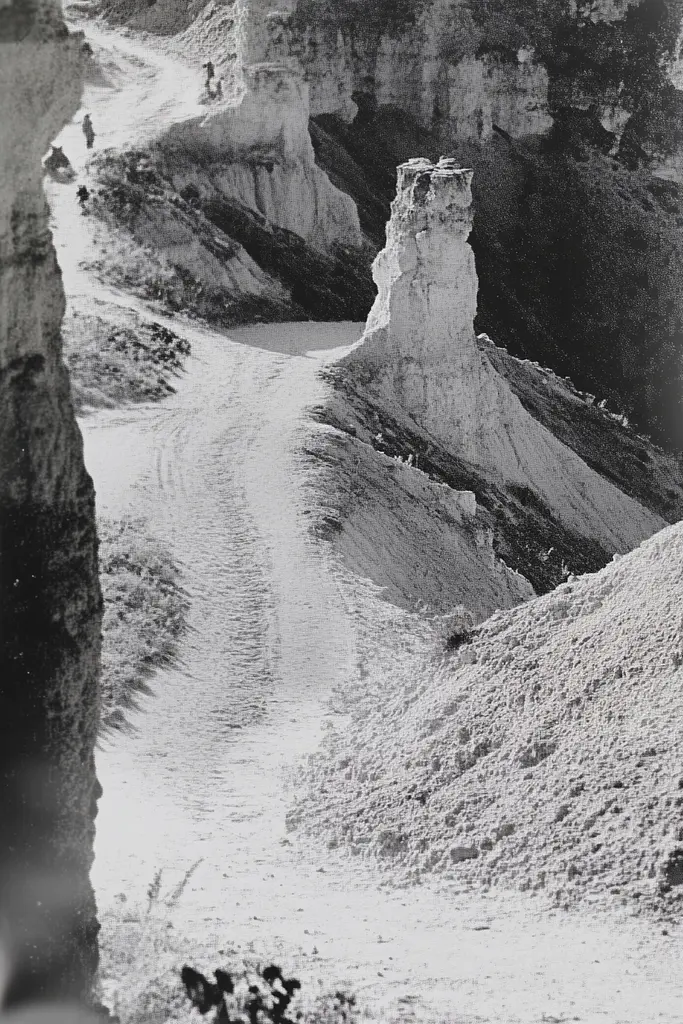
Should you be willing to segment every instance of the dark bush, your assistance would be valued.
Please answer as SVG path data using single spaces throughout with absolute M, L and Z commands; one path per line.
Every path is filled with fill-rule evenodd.
M 271 965 L 259 971 L 253 980 L 244 975 L 236 979 L 227 971 L 218 969 L 214 972 L 215 982 L 211 982 L 200 972 L 187 965 L 181 970 L 181 979 L 191 1005 L 203 1015 L 211 1013 L 214 1024 L 298 1024 L 306 1021 L 310 1024 L 349 1024 L 355 1016 L 355 997 L 338 992 L 324 1000 L 311 1015 L 299 1011 L 292 1015 L 290 1006 L 301 985 L 298 979 L 285 977 L 279 967 Z

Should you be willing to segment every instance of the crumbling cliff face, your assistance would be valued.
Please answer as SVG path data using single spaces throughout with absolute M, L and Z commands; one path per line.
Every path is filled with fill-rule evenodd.
M 179 190 L 191 183 L 206 195 L 215 194 L 238 202 L 265 218 L 268 223 L 293 232 L 315 247 L 325 251 L 335 244 L 358 246 L 362 240 L 356 205 L 350 197 L 336 188 L 316 162 L 308 128 L 309 112 L 308 87 L 297 66 L 272 63 L 245 64 L 243 72 L 244 90 L 238 103 L 227 102 L 214 108 L 203 117 L 174 125 L 161 141 L 162 150 L 175 156 L 174 183 Z
M 473 253 L 467 241 L 472 227 L 471 171 L 458 168 L 453 160 L 443 159 L 435 165 L 424 159 L 413 159 L 399 168 L 397 194 L 387 232 L 387 244 L 374 263 L 374 279 L 379 291 L 362 340 L 346 360 L 369 374 L 372 388 L 385 407 L 395 402 L 448 451 L 455 452 L 485 476 L 510 488 L 530 490 L 567 528 L 602 545 L 608 551 L 625 552 L 664 525 L 664 521 L 609 484 L 528 414 L 477 343 L 473 326 L 477 302 L 477 278 Z
M 438 128 L 444 140 L 457 137 L 488 138 L 494 122 L 515 136 L 543 131 L 552 123 L 548 111 L 548 74 L 534 59 L 532 50 L 521 50 L 502 61 L 499 55 L 476 55 L 477 34 L 468 3 L 457 0 L 434 0 L 423 4 L 396 5 L 396 10 L 384 10 L 383 4 L 373 11 L 360 4 L 320 4 L 282 0 L 277 9 L 263 0 L 257 0 L 249 6 L 248 50 L 258 60 L 294 58 L 303 65 L 310 88 L 311 115 L 334 114 L 350 122 L 361 107 L 395 106 L 405 111 L 426 127 Z
M 311 88 L 311 115 L 333 114 L 350 122 L 358 110 L 394 105 L 414 117 L 423 126 L 437 131 L 443 145 L 466 139 L 487 140 L 494 124 L 515 138 L 542 133 L 550 127 L 556 112 L 568 107 L 594 111 L 618 140 L 629 118 L 649 103 L 649 94 L 660 89 L 675 66 L 682 11 L 678 0 L 607 0 L 589 5 L 551 0 L 538 8 L 495 0 L 475 4 L 468 0 L 402 0 L 398 3 L 369 5 L 360 0 L 337 0 L 326 5 L 309 0 L 282 0 L 276 10 L 265 0 L 254 0 L 249 11 L 249 48 L 259 61 L 295 57 L 304 67 Z
M 4 1000 L 10 1005 L 31 996 L 82 996 L 89 992 L 97 959 L 95 904 L 89 878 L 98 787 L 93 754 L 98 718 L 98 676 L 101 614 L 92 484 L 84 468 L 81 439 L 72 408 L 66 371 L 61 359 L 60 327 L 65 299 L 48 225 L 48 211 L 42 189 L 41 159 L 50 142 L 79 106 L 82 39 L 67 34 L 57 0 L 6 0 L 0 7 L 0 392 L 0 619 L 2 627 L 0 782 L 1 788 L 0 900 L 3 952 L 9 956 L 10 981 Z

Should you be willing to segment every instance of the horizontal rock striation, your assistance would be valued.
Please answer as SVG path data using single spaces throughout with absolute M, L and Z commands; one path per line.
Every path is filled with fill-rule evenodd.
M 321 5 L 283 0 L 276 11 L 264 0 L 253 0 L 250 6 L 247 47 L 252 60 L 296 59 L 303 65 L 310 88 L 311 115 L 334 114 L 350 122 L 361 107 L 395 106 L 410 114 L 423 126 L 439 128 L 443 138 L 488 138 L 494 122 L 513 135 L 523 135 L 545 130 L 552 122 L 548 112 L 548 74 L 535 62 L 532 50 L 513 55 L 503 62 L 497 57 L 475 57 L 476 34 L 468 3 L 457 0 L 440 0 L 416 5 L 412 17 L 386 16 L 383 22 L 377 11 L 357 6 L 353 17 L 353 5 Z
M 0 393 L 0 620 L 2 627 L 0 714 L 0 771 L 2 834 L 0 849 L 0 916 L 11 979 L 4 999 L 9 1006 L 31 996 L 88 996 L 97 962 L 95 902 L 89 880 L 98 787 L 93 756 L 98 719 L 98 681 L 101 610 L 92 483 L 84 468 L 81 437 L 73 414 L 67 374 L 61 359 L 60 327 L 65 299 L 48 225 L 48 211 L 42 188 L 41 160 L 50 142 L 79 106 L 82 39 L 67 34 L 57 0 L 15 0 L 0 7 Z

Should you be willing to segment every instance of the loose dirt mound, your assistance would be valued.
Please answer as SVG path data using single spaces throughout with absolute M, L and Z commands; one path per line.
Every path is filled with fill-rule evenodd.
M 541 890 L 561 904 L 602 899 L 608 892 L 635 905 L 680 910 L 683 893 L 682 766 L 683 652 L 680 594 L 683 581 L 683 527 L 665 530 L 601 572 L 571 580 L 547 596 L 491 618 L 438 665 L 409 666 L 370 696 L 357 697 L 354 725 L 343 735 L 333 736 L 310 768 L 311 792 L 291 815 L 290 824 L 314 832 L 323 824 L 331 845 L 346 844 L 355 852 L 375 855 L 410 880 L 423 872 L 440 872 L 474 883 Z

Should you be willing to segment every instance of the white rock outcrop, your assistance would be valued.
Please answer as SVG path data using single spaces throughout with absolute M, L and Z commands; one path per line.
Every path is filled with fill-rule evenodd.
M 271 224 L 294 232 L 319 249 L 328 249 L 335 243 L 354 246 L 363 242 L 355 201 L 332 184 L 324 171 L 317 166 L 308 128 L 309 111 L 308 88 L 301 72 L 292 64 L 260 63 L 244 66 L 244 93 L 239 100 L 214 105 L 206 115 L 175 124 L 162 141 L 163 149 L 192 155 L 192 164 L 222 194 L 258 212 Z M 182 179 L 183 160 L 180 156 L 178 181 Z
M 477 278 L 473 253 L 468 241 L 472 223 L 471 171 L 457 167 L 453 160 L 443 159 L 436 165 L 416 158 L 399 167 L 397 193 L 387 231 L 386 245 L 373 264 L 378 294 L 361 341 L 347 358 L 364 367 L 380 400 L 397 403 L 446 448 L 464 458 L 486 476 L 505 485 L 530 488 L 565 526 L 615 552 L 628 550 L 666 524 L 601 477 L 529 415 L 477 345 L 473 327 L 477 306 Z
M 343 23 L 322 11 L 309 23 L 298 13 L 296 0 L 280 0 L 275 10 L 269 0 L 251 0 L 244 48 L 249 60 L 296 60 L 303 66 L 310 89 L 311 114 L 331 113 L 351 122 L 357 111 L 354 94 L 366 94 L 374 104 L 396 106 L 414 116 L 423 126 L 440 129 L 444 139 L 487 138 L 493 122 L 515 137 L 544 131 L 552 122 L 548 112 L 548 78 L 546 70 L 535 62 L 533 52 L 525 52 L 512 62 L 469 57 L 474 32 L 467 0 L 431 0 L 415 18 L 377 33 L 369 19 Z

